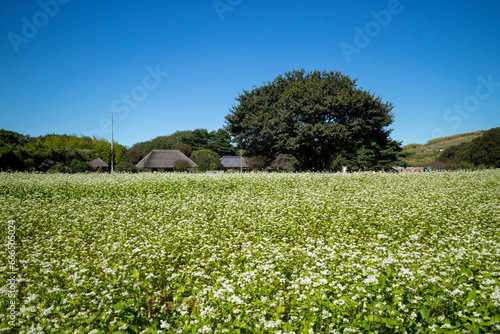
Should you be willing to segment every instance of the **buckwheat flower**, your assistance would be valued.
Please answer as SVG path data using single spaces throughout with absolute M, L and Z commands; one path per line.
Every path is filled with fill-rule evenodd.
M 490 296 L 491 301 L 494 303 L 495 307 L 499 307 L 500 305 L 500 288 L 499 286 L 495 286 L 495 290 L 494 291 Z
M 442 316 L 437 317 L 437 320 L 441 322 L 445 320 L 445 316 L 444 315 L 440 315 Z
M 444 329 L 450 329 L 452 328 L 451 324 L 447 323 L 445 324 L 444 324 L 439 328 Z
M 410 320 L 414 321 L 417 317 L 417 314 L 414 312 L 413 311 L 410 315 Z
M 374 284 L 378 284 L 378 281 L 376 277 L 372 275 L 373 276 L 368 276 L 364 281 L 363 279 L 363 283 L 367 285 Z
M 198 329 L 198 332 L 201 333 L 210 333 L 212 330 L 210 326 L 208 325 L 204 325 L 202 328 Z
M 128 325 L 127 324 L 123 324 L 123 325 L 118 328 L 118 329 L 122 330 L 126 330 L 128 327 Z

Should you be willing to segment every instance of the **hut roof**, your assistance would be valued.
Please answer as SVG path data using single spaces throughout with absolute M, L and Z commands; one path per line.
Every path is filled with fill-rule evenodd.
M 195 163 L 184 154 L 178 150 L 153 150 L 147 155 L 138 163 L 137 163 L 136 167 L 141 168 L 173 168 L 176 161 L 181 160 L 187 161 L 191 167 L 197 167 L 197 164 Z
M 94 168 L 105 167 L 109 167 L 101 158 L 97 158 L 89 162 L 90 166 Z
M 221 167 L 226 168 L 238 168 L 242 167 L 244 168 L 248 168 L 249 166 L 244 160 L 241 156 L 223 156 L 221 159 L 220 163 Z

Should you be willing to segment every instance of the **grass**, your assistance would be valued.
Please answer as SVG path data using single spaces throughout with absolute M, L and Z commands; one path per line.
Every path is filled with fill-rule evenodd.
M 469 142 L 482 135 L 485 131 L 478 131 L 476 132 L 466 133 L 445 137 L 438 138 L 430 140 L 425 144 L 411 144 L 403 146 L 403 152 L 410 153 L 409 157 L 404 159 L 410 166 L 419 167 L 427 167 L 431 165 L 433 161 L 438 158 L 442 151 L 452 146 L 455 146 L 465 142 Z

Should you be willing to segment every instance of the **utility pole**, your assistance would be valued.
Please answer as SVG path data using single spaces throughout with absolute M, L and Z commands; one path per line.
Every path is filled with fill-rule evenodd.
M 113 173 L 114 169 L 114 158 L 113 141 L 113 114 L 111 114 L 111 173 Z
M 242 151 L 240 148 L 240 173 L 242 173 L 242 165 L 243 159 L 242 155 Z

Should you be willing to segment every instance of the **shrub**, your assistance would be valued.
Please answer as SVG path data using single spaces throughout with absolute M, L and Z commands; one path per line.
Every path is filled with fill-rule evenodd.
M 115 169 L 118 172 L 122 172 L 135 173 L 137 172 L 137 168 L 131 163 L 127 162 L 122 162 L 118 164 Z
M 187 170 L 190 166 L 189 162 L 184 160 L 178 160 L 174 162 L 174 170 L 179 172 L 183 172 L 187 171 Z

